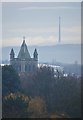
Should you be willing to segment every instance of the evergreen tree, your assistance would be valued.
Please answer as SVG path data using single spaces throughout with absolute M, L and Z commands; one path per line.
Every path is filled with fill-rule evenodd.
M 15 70 L 14 70 L 12 66 L 8 65 L 10 66 L 7 65 L 5 66 L 3 66 L 2 69 L 2 95 L 4 96 L 12 92 L 13 93 L 14 93 L 20 90 L 20 80 L 18 75 Z

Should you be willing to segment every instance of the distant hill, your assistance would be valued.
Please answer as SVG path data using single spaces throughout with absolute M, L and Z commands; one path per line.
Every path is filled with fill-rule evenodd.
M 51 46 L 28 46 L 28 49 L 30 53 L 31 57 L 33 57 L 33 53 L 35 48 L 37 48 L 39 57 L 39 62 L 47 62 L 56 63 L 56 61 L 63 63 L 71 63 L 73 64 L 76 60 L 80 65 L 81 61 L 81 45 L 79 44 L 57 44 L 59 45 Z M 17 46 L 13 46 L 9 47 L 3 47 L 2 50 L 2 60 L 9 60 L 9 56 L 11 48 L 13 47 L 15 52 L 16 58 L 17 56 L 17 55 L 20 49 L 20 46 L 16 47 Z

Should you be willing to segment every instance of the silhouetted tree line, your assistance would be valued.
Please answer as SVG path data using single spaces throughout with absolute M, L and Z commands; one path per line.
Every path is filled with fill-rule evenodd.
M 27 73 L 20 75 L 20 78 L 18 75 L 12 67 L 13 66 L 4 66 L 2 69 L 2 85 L 3 99 L 2 103 L 3 101 L 2 107 L 3 107 L 2 111 L 3 113 L 3 117 L 36 117 L 40 118 L 45 117 L 53 117 L 57 118 L 57 114 L 59 118 L 60 117 L 81 117 L 81 78 L 71 77 L 73 76 L 55 78 L 54 75 L 54 71 L 52 68 L 48 67 L 40 67 L 35 75 L 27 75 Z M 18 111 L 17 112 L 13 114 L 14 111 Z M 13 111 L 11 115 L 10 112 L 10 111 Z
M 12 66 L 6 66 L 8 65 L 2 67 L 2 96 L 4 96 L 12 92 L 13 93 L 17 92 L 20 88 L 20 79 L 17 73 L 13 68 Z

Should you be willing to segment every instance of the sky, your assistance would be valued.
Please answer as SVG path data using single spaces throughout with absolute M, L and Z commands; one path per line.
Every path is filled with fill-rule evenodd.
M 82 0 L 1 0 L 1 2 L 82 2 Z
M 3 2 L 2 5 L 2 34 L 3 44 L 2 42 L 3 47 L 12 46 L 18 46 L 22 43 L 23 37 L 24 35 L 27 44 L 32 46 L 33 45 L 39 45 L 37 46 L 46 45 L 54 45 L 58 44 L 59 34 L 59 15 L 61 18 L 61 44 L 79 44 L 81 41 L 81 4 L 80 2 L 74 3 L 76 2 L 58 2 L 52 3 L 54 2 L 48 3 L 40 3 L 22 2 L 13 2 L 15 3 L 9 2 Z

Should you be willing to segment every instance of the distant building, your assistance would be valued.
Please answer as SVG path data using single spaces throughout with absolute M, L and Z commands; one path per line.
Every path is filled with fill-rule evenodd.
M 64 68 L 60 66 L 48 64 L 38 64 L 39 69 L 41 67 L 47 66 L 45 67 L 48 67 L 53 68 L 54 72 L 54 77 L 57 77 L 57 72 L 59 72 L 60 76 L 64 76 Z
M 11 49 L 10 56 L 10 65 L 12 65 L 15 70 L 19 73 L 23 73 L 26 72 L 30 74 L 31 73 L 32 74 L 36 72 L 38 64 L 38 54 L 36 48 L 35 49 L 33 54 L 33 58 L 31 58 L 26 44 L 25 41 L 25 39 L 24 39 L 22 44 L 18 55 L 16 59 L 15 56 L 15 54 L 13 48 Z

